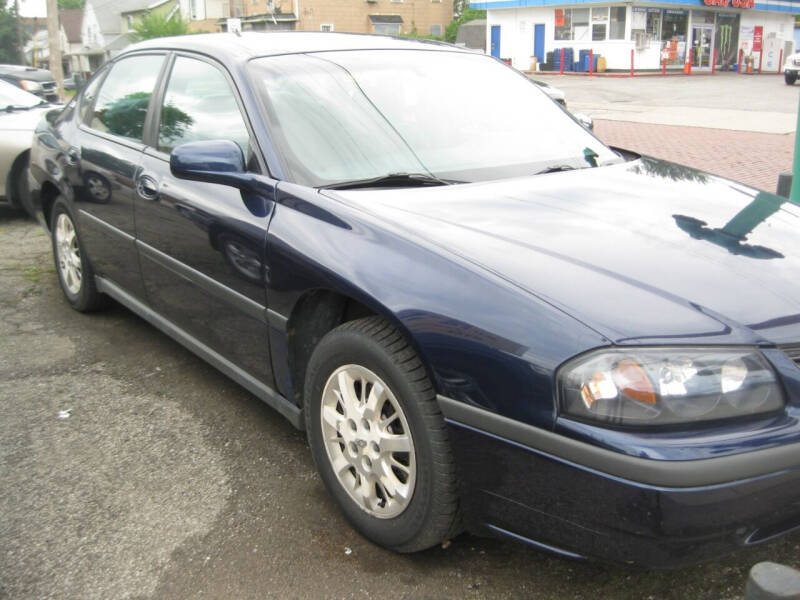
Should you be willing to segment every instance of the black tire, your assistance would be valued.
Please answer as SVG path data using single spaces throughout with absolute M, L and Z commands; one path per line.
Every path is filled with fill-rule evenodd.
M 788 85 L 793 85 L 796 81 L 798 76 L 797 73 L 789 71 L 790 72 L 785 72 L 784 76 L 785 78 L 785 83 Z
M 81 242 L 75 219 L 63 198 L 59 197 L 53 206 L 50 223 L 51 227 L 51 238 L 55 267 L 61 289 L 72 308 L 80 312 L 92 312 L 106 307 L 108 303 L 108 297 L 97 291 L 93 270 L 88 256 Z M 60 263 L 61 257 L 58 246 L 58 237 L 56 229 L 61 215 L 68 219 L 74 229 L 79 255 L 81 275 L 79 289 L 72 291 L 65 281 Z
M 441 543 L 457 534 L 461 528 L 454 463 L 444 423 L 432 384 L 420 359 L 404 337 L 393 325 L 378 317 L 369 317 L 346 323 L 327 334 L 314 350 L 307 369 L 305 381 L 305 415 L 308 438 L 315 463 L 325 485 L 348 520 L 358 532 L 375 543 L 399 552 L 415 552 Z M 416 463 L 416 480 L 411 498 L 402 513 L 392 518 L 379 518 L 369 513 L 353 500 L 334 472 L 323 441 L 321 413 L 322 393 L 329 378 L 339 367 L 352 364 L 359 365 L 373 372 L 388 385 L 405 415 L 413 441 Z
M 17 158 L 12 166 L 9 177 L 9 188 L 8 201 L 15 209 L 23 209 L 25 205 L 24 202 L 27 198 L 28 194 L 28 187 L 27 174 L 29 162 L 29 154 L 25 152 Z

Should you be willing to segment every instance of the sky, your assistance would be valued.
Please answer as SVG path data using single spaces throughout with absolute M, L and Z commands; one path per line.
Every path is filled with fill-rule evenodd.
M 35 17 L 46 18 L 46 0 L 19 0 L 20 15 L 24 17 Z M 9 0 L 8 4 L 13 6 L 13 0 Z

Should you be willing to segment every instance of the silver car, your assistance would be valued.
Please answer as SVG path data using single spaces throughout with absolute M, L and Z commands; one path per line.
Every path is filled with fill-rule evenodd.
M 0 183 L 0 198 L 7 201 L 17 208 L 21 207 L 21 200 L 27 192 L 28 156 L 35 128 L 45 114 L 53 106 L 41 98 L 25 91 L 5 81 L 0 81 Z

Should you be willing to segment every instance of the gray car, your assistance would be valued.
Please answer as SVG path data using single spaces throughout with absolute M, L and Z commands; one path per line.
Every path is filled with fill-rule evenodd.
M 19 88 L 43 98 L 48 101 L 53 102 L 59 101 L 57 86 L 53 75 L 50 71 L 33 67 L 21 65 L 14 65 L 2 64 L 0 67 L 0 79 L 4 80 Z

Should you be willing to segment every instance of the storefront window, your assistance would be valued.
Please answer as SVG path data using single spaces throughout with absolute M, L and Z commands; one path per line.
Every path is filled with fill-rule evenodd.
M 592 29 L 592 41 L 604 41 L 606 37 L 608 23 L 609 7 L 597 7 L 591 9 Z
M 740 15 L 728 13 L 718 13 L 717 17 L 714 44 L 717 51 L 717 68 L 723 70 L 731 70 L 738 59 L 737 52 Z
M 596 41 L 603 41 L 607 39 L 625 39 L 626 15 L 626 7 L 593 7 L 595 8 L 569 9 L 555 9 L 554 13 L 555 19 L 555 40 Z
M 555 40 L 571 40 L 571 9 L 555 9 Z
M 588 41 L 590 38 L 590 30 L 589 26 L 590 14 L 590 9 L 586 8 L 587 9 L 572 9 L 572 20 L 573 40 L 580 41 Z
M 646 31 L 649 37 L 649 39 L 654 40 L 660 39 L 661 31 L 661 27 L 662 13 L 661 9 L 656 9 L 648 8 L 646 15 Z
M 610 20 L 609 39 L 616 40 L 621 40 L 625 39 L 626 15 L 626 7 L 611 7 L 610 12 L 611 17 Z
M 713 12 L 707 11 L 692 11 L 692 25 L 703 24 L 715 24 L 715 16 Z
M 666 60 L 668 65 L 683 65 L 686 54 L 686 41 L 688 22 L 688 11 L 682 10 L 664 9 L 663 16 L 661 37 L 662 41 L 662 60 Z

